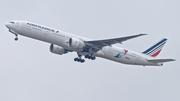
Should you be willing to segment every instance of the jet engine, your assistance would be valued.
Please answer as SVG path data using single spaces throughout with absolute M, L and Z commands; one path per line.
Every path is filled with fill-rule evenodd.
M 51 44 L 50 47 L 50 51 L 53 53 L 61 55 L 67 53 L 65 49 L 63 47 Z
M 77 49 L 81 49 L 85 46 L 84 42 L 78 39 L 74 38 L 70 38 L 69 41 L 69 48 Z

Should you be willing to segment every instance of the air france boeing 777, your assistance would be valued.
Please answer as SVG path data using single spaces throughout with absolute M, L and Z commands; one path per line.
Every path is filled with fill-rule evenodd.
M 6 27 L 10 30 L 8 31 L 12 33 L 16 36 L 15 40 L 17 41 L 18 39 L 18 35 L 21 35 L 39 40 L 50 43 L 50 51 L 53 53 L 60 55 L 65 54 L 69 52 L 77 52 L 78 57 L 73 60 L 82 63 L 86 61 L 81 57 L 83 56 L 87 59 L 95 60 L 97 56 L 98 57 L 99 57 L 125 64 L 135 65 L 150 66 L 162 66 L 164 62 L 175 61 L 174 59 L 154 59 L 154 57 L 158 56 L 167 40 L 168 39 L 164 38 L 151 47 L 141 53 L 134 52 L 130 50 L 123 48 L 117 47 L 112 45 L 117 43 L 121 43 L 127 40 L 141 36 L 145 35 L 147 34 L 141 34 L 124 37 L 117 38 L 111 39 L 97 40 L 93 40 L 79 36 L 75 35 L 52 28 L 30 22 L 24 21 L 11 21 L 6 24 Z

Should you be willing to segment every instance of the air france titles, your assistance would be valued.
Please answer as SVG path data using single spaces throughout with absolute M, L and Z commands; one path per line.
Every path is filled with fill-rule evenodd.
M 52 29 L 40 26 L 35 24 L 27 23 L 27 25 L 28 25 L 42 29 L 47 30 L 52 32 L 56 32 Z

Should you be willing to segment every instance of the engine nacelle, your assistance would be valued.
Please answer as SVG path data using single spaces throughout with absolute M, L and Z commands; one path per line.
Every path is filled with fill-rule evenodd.
M 61 55 L 67 52 L 65 50 L 63 47 L 51 44 L 50 47 L 50 51 L 53 53 Z
M 84 42 L 78 39 L 74 38 L 70 38 L 69 41 L 69 47 L 75 49 L 81 49 L 85 46 Z

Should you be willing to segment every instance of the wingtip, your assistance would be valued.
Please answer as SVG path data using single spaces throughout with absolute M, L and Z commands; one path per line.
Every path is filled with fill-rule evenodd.
M 172 59 L 172 61 L 177 61 L 174 59 Z
M 140 33 L 139 35 L 147 35 L 149 34 L 144 34 Z

